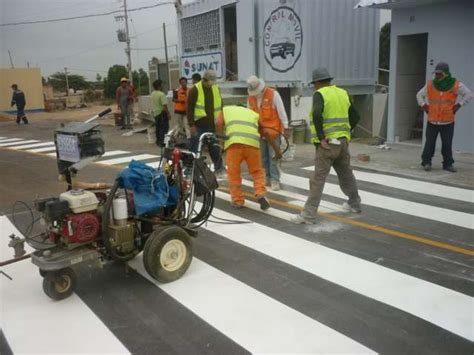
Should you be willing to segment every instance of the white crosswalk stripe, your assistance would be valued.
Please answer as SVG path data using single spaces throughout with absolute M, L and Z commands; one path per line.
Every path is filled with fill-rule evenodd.
M 445 198 L 468 202 L 474 202 L 474 190 L 470 190 L 456 187 L 447 186 L 439 184 L 398 177 L 385 174 L 363 172 L 365 171 L 354 170 L 354 174 L 357 180 L 368 182 L 417 193 L 437 196 Z M 314 169 L 314 165 L 309 167 L 305 167 L 304 170 L 313 171 Z M 330 175 L 336 175 L 335 169 L 331 168 Z
M 452 336 L 461 341 L 474 341 L 473 299 L 467 295 L 437 284 L 433 280 L 415 277 L 402 270 L 383 266 L 374 261 L 340 251 L 310 238 L 306 239 L 275 221 L 289 221 L 294 215 L 276 207 L 262 212 L 258 203 L 247 200 L 245 210 L 234 210 L 230 213 L 216 207 L 211 218 L 202 228 L 195 247 L 202 255 L 195 256 L 189 269 L 183 277 L 173 283 L 159 284 L 145 272 L 140 255 L 128 263 L 135 272 L 130 272 L 148 285 L 147 294 L 167 297 L 180 307 L 180 315 L 190 314 L 211 327 L 224 338 L 251 353 L 348 353 L 405 352 L 396 348 L 372 347 L 366 338 L 352 335 L 349 328 L 328 326 L 324 319 L 333 315 L 341 317 L 335 310 L 328 309 L 328 315 L 313 315 L 266 291 L 261 285 L 248 283 L 230 272 L 231 264 L 217 268 L 215 258 L 226 259 L 231 253 L 209 241 L 207 237 L 234 248 L 251 251 L 254 259 L 263 259 L 270 265 L 268 270 L 253 270 L 256 274 L 271 278 L 278 268 L 286 268 L 315 282 L 328 282 L 336 294 L 344 292 L 364 298 L 365 302 L 374 307 L 384 307 L 404 321 L 418 320 L 425 326 L 443 330 L 443 336 Z M 69 351 L 79 353 L 130 353 L 129 343 L 139 343 L 142 339 L 130 339 L 121 329 L 127 321 L 119 321 L 113 309 L 125 307 L 134 312 L 134 302 L 140 302 L 140 295 L 128 289 L 129 306 L 117 300 L 99 300 L 95 306 L 108 311 L 96 312 L 80 293 L 60 302 L 51 302 L 41 291 L 41 279 L 35 267 L 27 259 L 1 269 L 13 278 L 13 282 L 0 275 L 0 326 L 13 353 L 43 352 L 48 353 Z M 367 189 L 360 192 L 363 204 L 378 210 L 396 212 L 424 222 L 436 221 L 459 228 L 473 229 L 473 214 L 392 197 L 370 191 L 370 183 Z M 457 200 L 465 204 L 472 203 L 472 191 L 386 175 L 354 171 L 359 180 L 397 189 Z M 324 194 L 332 197 L 331 201 L 321 201 L 320 212 L 335 213 L 321 223 L 313 226 L 298 226 L 307 234 L 348 232 L 351 227 L 331 219 L 348 216 L 334 199 L 346 199 L 336 184 L 326 183 Z M 284 173 L 282 177 L 283 191 L 268 191 L 274 196 L 282 197 L 291 204 L 302 207 L 307 197 L 308 177 Z M 105 153 L 97 164 L 111 166 L 129 163 L 132 159 L 145 161 L 148 166 L 158 167 L 160 156 L 152 154 L 115 150 Z M 0 137 L 0 147 L 56 157 L 54 143 Z M 167 323 L 164 319 L 152 319 L 146 314 L 143 323 L 135 325 L 144 335 L 159 322 Z M 0 215 L 0 241 L 5 240 L 14 229 L 6 217 Z M 379 331 L 362 317 L 356 327 L 367 328 L 367 334 Z M 11 257 L 5 243 L 0 243 L 0 262 Z M 216 190 L 219 206 L 230 201 L 230 195 Z M 382 315 L 377 328 L 391 324 L 393 317 Z M 429 342 L 429 336 L 420 328 L 420 345 Z M 305 307 L 312 307 L 322 300 L 307 298 Z M 248 256 L 232 255 L 239 263 L 248 263 Z M 221 256 L 203 253 L 203 245 L 214 253 L 224 250 Z M 172 344 L 179 344 L 184 340 L 179 337 L 167 340 Z M 253 183 L 243 178 L 242 184 L 250 189 Z M 222 219 L 246 223 L 222 224 Z M 278 285 L 281 294 L 286 294 L 285 285 Z M 199 334 L 199 328 L 181 330 Z M 471 268 L 466 266 L 465 279 L 469 278 Z M 69 330 L 58 340 L 56 334 L 64 334 L 63 329 Z M 403 333 L 408 324 L 399 324 Z M 29 334 L 30 341 L 24 341 L 24 334 Z M 285 186 L 293 187 L 292 191 L 284 190 Z M 395 339 L 403 344 L 400 334 Z
M 423 218 L 434 221 L 437 221 L 470 229 L 474 229 L 474 220 L 471 214 L 419 203 L 390 197 L 362 190 L 358 190 L 363 204 L 366 205 Z M 282 174 L 281 178 L 281 182 L 291 186 L 296 186 L 308 190 L 308 179 L 303 177 L 286 174 Z M 344 199 L 347 199 L 340 189 L 338 185 L 326 182 L 323 193 L 332 196 Z

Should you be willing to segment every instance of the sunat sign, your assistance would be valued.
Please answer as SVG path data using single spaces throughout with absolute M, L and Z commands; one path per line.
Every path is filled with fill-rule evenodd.
M 216 73 L 218 79 L 222 79 L 223 77 L 222 56 L 222 52 L 214 52 L 203 54 L 197 55 L 181 56 L 181 75 L 189 79 L 191 78 L 193 74 L 198 73 L 202 76 L 206 70 L 214 70 Z

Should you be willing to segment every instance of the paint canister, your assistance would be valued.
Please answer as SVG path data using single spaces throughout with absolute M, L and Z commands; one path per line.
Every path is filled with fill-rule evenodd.
M 301 144 L 305 143 L 306 127 L 306 121 L 304 120 L 294 120 L 296 121 L 291 121 L 290 126 L 292 128 L 293 132 L 293 143 L 296 144 Z
M 147 128 L 147 134 L 148 144 L 155 144 L 156 140 L 156 130 L 154 126 Z
M 125 198 L 117 198 L 113 200 L 113 206 L 114 224 L 120 226 L 124 226 L 127 224 L 128 216 L 127 206 L 127 202 Z

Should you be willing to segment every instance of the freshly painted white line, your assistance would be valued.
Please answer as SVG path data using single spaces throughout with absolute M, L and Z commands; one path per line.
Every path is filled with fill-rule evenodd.
M 43 142 L 41 143 L 36 143 L 24 145 L 16 146 L 9 148 L 12 149 L 19 150 L 31 148 L 43 147 L 48 146 L 53 146 L 54 148 L 54 142 Z
M 359 180 L 403 190 L 417 193 L 424 194 L 468 202 L 474 202 L 474 190 L 460 188 L 442 185 L 434 183 L 405 178 L 398 177 L 385 174 L 374 173 L 370 173 L 362 171 L 354 170 L 354 174 L 357 180 Z M 314 166 L 302 168 L 305 170 L 314 171 Z M 332 175 L 336 175 L 335 169 L 331 169 L 330 174 Z
M 0 147 L 8 147 L 16 145 L 20 145 L 30 143 L 40 142 L 37 140 L 26 140 L 22 141 L 18 140 L 18 141 L 4 143 L 0 143 Z
M 301 201 L 295 204 L 302 207 L 306 201 L 308 195 L 305 195 L 285 190 L 281 190 L 277 191 L 267 190 L 277 195 Z M 321 200 L 319 211 L 326 213 L 343 212 L 342 205 L 335 204 L 330 202 Z M 253 182 L 243 179 L 242 184 L 246 186 L 253 187 Z
M 467 339 L 474 341 L 473 327 L 474 317 L 472 311 L 474 303 L 471 297 L 440 286 L 390 269 L 382 266 L 302 239 L 275 229 L 256 223 L 226 225 L 209 222 L 202 227 L 226 238 L 334 283 L 358 293 L 414 315 Z M 215 208 L 212 214 L 220 218 L 248 221 L 234 215 Z M 311 231 L 318 225 L 302 227 Z
M 115 150 L 116 151 L 111 151 L 105 152 L 102 156 L 102 157 L 106 157 L 119 155 L 123 154 L 127 154 L 131 153 L 127 151 Z
M 138 155 L 132 156 L 106 160 L 96 162 L 99 164 L 108 165 L 113 165 L 127 163 L 131 161 L 132 160 L 140 160 L 155 159 L 159 156 L 148 154 L 140 154 L 142 155 Z
M 159 167 L 160 163 L 160 161 L 155 162 L 147 163 L 147 165 L 151 167 L 156 169 L 157 168 Z
M 180 279 L 174 282 L 166 284 L 159 284 L 146 273 L 143 266 L 141 255 L 128 263 L 141 274 L 202 319 L 244 348 L 253 353 L 307 353 L 373 353 L 371 350 L 338 332 L 285 305 L 194 257 L 192 264 L 185 275 Z
M 468 213 L 461 212 L 443 208 L 395 198 L 369 192 L 363 190 L 359 190 L 359 194 L 362 200 L 362 205 L 366 205 L 418 217 L 471 229 L 474 229 L 474 216 Z M 303 188 L 303 186 L 307 186 L 307 178 L 286 174 L 281 174 L 281 181 L 282 183 Z M 323 193 L 329 195 L 340 198 L 347 199 L 340 189 L 341 188 L 337 185 L 326 182 L 324 188 Z M 307 191 L 308 187 L 304 187 Z
M 55 151 L 56 149 L 54 145 L 52 146 L 45 147 L 43 148 L 29 149 L 28 152 L 37 153 L 39 153 L 51 151 Z
M 46 154 L 47 156 L 56 157 L 56 155 L 57 157 L 56 152 L 52 153 L 48 153 Z
M 125 354 L 130 353 L 124 346 L 81 299 L 75 293 L 67 299 L 60 301 L 54 301 L 50 299 L 43 293 L 41 285 L 42 281 L 37 268 L 28 260 L 19 262 L 2 267 L 2 271 L 14 279 L 12 281 L 0 274 L 0 297 L 1 301 L 0 314 L 0 325 L 13 353 L 17 354 L 36 353 L 50 354 L 55 353 L 116 353 Z M 10 233 L 21 235 L 5 216 L 0 216 L 0 260 L 2 261 L 12 258 L 12 249 L 8 247 L 6 242 Z M 32 250 L 27 245 L 28 253 Z
M 24 139 L 16 138 L 5 138 L 7 139 L 2 139 L 0 142 L 1 143 L 3 143 L 10 142 L 23 140 Z

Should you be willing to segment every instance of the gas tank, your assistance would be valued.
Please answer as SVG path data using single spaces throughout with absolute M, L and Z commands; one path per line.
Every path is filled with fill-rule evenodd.
M 74 189 L 60 194 L 59 199 L 63 201 L 67 201 L 70 209 L 74 213 L 81 213 L 96 210 L 98 206 L 99 202 L 95 194 L 91 192 L 80 189 Z

